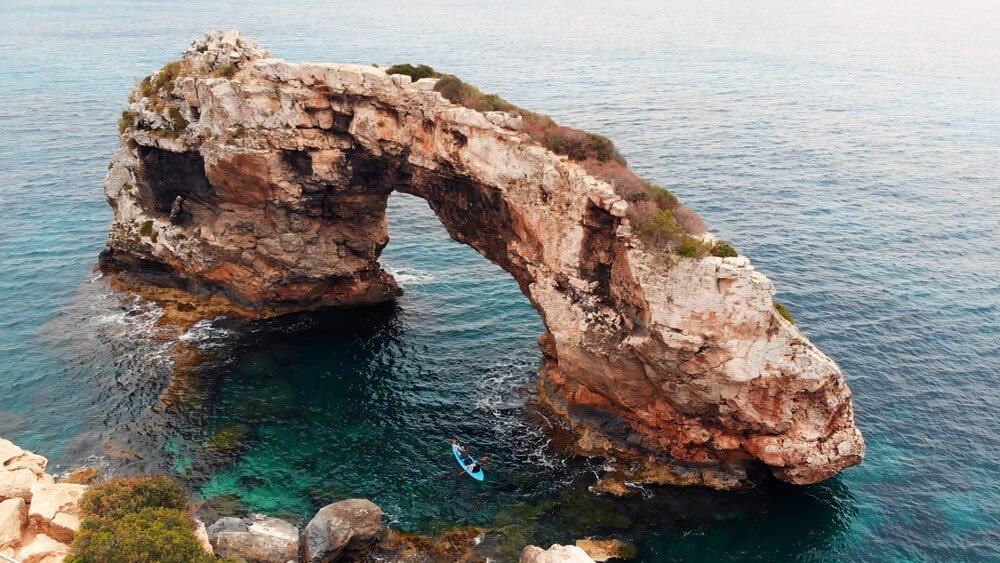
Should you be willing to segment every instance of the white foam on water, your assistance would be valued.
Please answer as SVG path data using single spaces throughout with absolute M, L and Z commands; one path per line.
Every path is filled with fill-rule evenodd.
M 410 285 L 420 285 L 430 283 L 436 281 L 436 277 L 427 272 L 421 270 L 410 268 L 387 268 L 387 272 L 391 274 L 398 284 L 403 286 Z
M 234 331 L 218 326 L 214 320 L 203 320 L 198 321 L 187 331 L 178 338 L 182 341 L 196 344 L 199 348 L 204 349 L 220 347 L 225 345 L 228 338 L 234 334 Z
M 487 375 L 479 381 L 479 391 L 475 406 L 477 410 L 487 413 L 492 418 L 494 431 L 505 443 L 514 444 L 518 456 L 522 456 L 528 464 L 553 469 L 566 466 L 566 460 L 552 453 L 550 442 L 546 429 L 528 421 L 526 414 L 526 401 L 532 394 L 531 384 L 532 378 L 525 373 L 533 373 L 532 363 L 527 362 L 503 362 L 487 368 Z

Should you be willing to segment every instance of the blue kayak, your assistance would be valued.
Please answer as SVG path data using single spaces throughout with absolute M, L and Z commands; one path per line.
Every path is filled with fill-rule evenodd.
M 475 464 L 475 459 L 470 455 L 465 456 L 465 459 L 470 461 L 467 464 L 465 460 L 464 461 L 457 444 L 452 444 L 453 453 L 456 459 L 465 472 L 478 481 L 483 481 L 485 476 L 482 469 L 476 472 L 473 472 L 467 467 Z

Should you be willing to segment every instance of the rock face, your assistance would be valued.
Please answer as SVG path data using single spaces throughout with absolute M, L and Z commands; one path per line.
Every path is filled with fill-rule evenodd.
M 361 554 L 372 547 L 379 539 L 382 532 L 382 511 L 376 504 L 364 499 L 350 499 L 328 505 L 319 510 L 306 527 L 304 533 L 305 561 L 309 563 L 327 563 L 338 560 L 353 560 L 355 554 Z
M 111 164 L 104 189 L 116 216 L 101 261 L 104 271 L 226 299 L 256 315 L 336 305 L 370 304 L 395 298 L 400 289 L 377 261 L 388 240 L 385 204 L 393 189 L 425 198 L 453 238 L 470 246 L 511 274 L 547 326 L 540 342 L 544 357 L 539 386 L 542 403 L 569 420 L 578 433 L 578 447 L 588 453 L 633 452 L 642 462 L 668 465 L 665 481 L 729 488 L 745 485 L 754 469 L 766 464 L 778 478 L 801 484 L 818 482 L 863 459 L 864 441 L 854 422 L 851 394 L 838 367 L 774 309 L 772 283 L 742 256 L 662 259 L 634 235 L 627 216 L 629 203 L 578 165 L 532 142 L 515 117 L 502 112 L 479 112 L 452 104 L 426 85 L 370 67 L 345 64 L 290 63 L 275 58 L 235 32 L 213 32 L 134 90 L 121 122 L 122 145 Z
M 246 518 L 225 517 L 219 520 L 207 529 L 208 540 L 215 554 L 222 557 L 236 557 L 251 563 L 284 563 L 298 560 L 299 544 L 299 531 L 297 527 L 282 520 L 261 515 L 252 515 Z
M 29 524 L 36 533 L 44 534 L 56 540 L 67 544 L 71 542 L 74 534 L 80 525 L 80 512 L 78 504 L 88 486 L 65 483 L 37 483 L 31 488 L 32 496 L 28 514 Z
M 62 561 L 69 552 L 69 544 L 80 525 L 78 501 L 88 486 L 66 483 L 54 483 L 53 476 L 44 472 L 49 461 L 44 457 L 24 450 L 7 440 L 0 438 L 0 554 L 14 558 L 24 563 L 57 563 Z

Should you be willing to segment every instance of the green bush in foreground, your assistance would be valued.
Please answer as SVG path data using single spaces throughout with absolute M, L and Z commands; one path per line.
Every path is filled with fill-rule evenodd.
M 126 514 L 119 519 L 98 518 L 92 517 L 85 519 L 73 544 L 73 553 L 65 560 L 69 563 L 132 563 L 141 561 L 168 563 L 209 563 L 217 560 L 204 551 L 194 534 L 195 524 L 187 514 L 177 509 L 165 508 L 143 508 L 137 512 Z
M 153 234 L 153 220 L 147 220 L 140 225 L 139 232 L 140 235 L 146 237 L 151 237 Z
M 146 562 L 175 563 L 210 563 L 220 561 L 205 552 L 194 534 L 195 524 L 187 512 L 189 508 L 186 493 L 180 485 L 165 476 L 148 477 L 125 477 L 90 487 L 82 497 L 80 507 L 84 519 L 71 547 L 71 553 L 65 560 L 69 563 L 123 563 Z
M 165 508 L 179 510 L 186 510 L 188 503 L 186 494 L 181 486 L 167 477 L 155 476 L 151 477 L 127 477 L 89 487 L 81 500 L 80 507 L 84 515 L 113 519 L 121 518 L 126 515 L 136 513 L 147 508 Z
M 793 317 L 785 305 L 775 300 L 773 303 L 775 309 L 780 315 L 791 323 L 796 324 Z

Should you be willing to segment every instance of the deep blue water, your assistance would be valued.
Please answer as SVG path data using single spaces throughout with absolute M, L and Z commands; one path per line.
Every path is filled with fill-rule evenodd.
M 235 492 L 250 508 L 299 518 L 328 501 L 359 494 L 376 500 L 401 529 L 429 532 L 457 524 L 500 525 L 536 543 L 569 542 L 585 535 L 618 535 L 636 543 L 642 560 L 1000 560 L 1000 42 L 1000 9 L 989 3 L 953 5 L 881 1 L 806 7 L 792 2 L 670 4 L 655 2 L 490 3 L 244 2 L 3 2 L 0 19 L 0 434 L 51 458 L 61 468 L 97 461 L 117 470 L 171 470 L 203 497 Z M 153 338 L 156 310 L 109 293 L 91 271 L 111 217 L 100 186 L 116 141 L 116 120 L 128 88 L 210 28 L 238 28 L 284 59 L 367 63 L 425 62 L 570 125 L 609 135 L 639 174 L 669 187 L 774 280 L 801 327 L 845 369 L 869 448 L 866 463 L 818 486 L 799 488 L 772 483 L 750 494 L 662 488 L 626 502 L 595 498 L 585 488 L 593 479 L 588 462 L 565 459 L 546 445 L 545 422 L 530 406 L 541 323 L 510 278 L 471 250 L 451 242 L 421 200 L 395 195 L 390 208 L 391 237 L 383 259 L 408 291 L 397 306 L 373 311 L 293 317 L 243 326 L 204 323 L 182 338 L 201 351 L 198 364 L 175 365 L 172 337 Z M 477 488 L 453 476 L 446 440 L 456 432 L 498 460 L 487 487 Z

